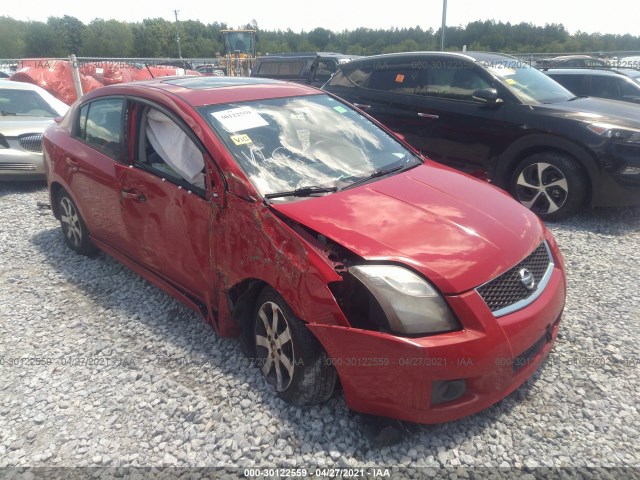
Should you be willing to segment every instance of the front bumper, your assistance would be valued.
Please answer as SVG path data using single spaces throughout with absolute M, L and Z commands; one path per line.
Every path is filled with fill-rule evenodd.
M 640 205 L 640 146 L 631 146 L 612 143 L 599 159 L 602 169 L 597 179 L 592 179 L 594 184 L 592 206 L 619 207 Z
M 43 161 L 43 157 L 42 153 L 24 151 L 13 149 L 0 149 L 0 180 L 24 180 L 28 181 L 35 180 L 46 180 Z
M 451 421 L 476 413 L 505 397 L 529 378 L 549 353 L 556 338 L 565 299 L 566 286 L 563 272 L 556 267 L 545 290 L 537 300 L 525 308 L 496 319 L 475 290 L 447 299 L 466 328 L 460 331 L 418 338 L 409 338 L 383 333 L 332 325 L 310 324 L 308 326 L 325 348 L 340 377 L 346 401 L 350 408 L 360 412 L 427 424 Z M 464 380 L 466 392 L 456 400 L 432 405 L 433 386 L 451 380 Z

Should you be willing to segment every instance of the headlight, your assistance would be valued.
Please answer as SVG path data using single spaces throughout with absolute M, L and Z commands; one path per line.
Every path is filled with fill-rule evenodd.
M 631 128 L 624 128 L 616 125 L 600 122 L 587 125 L 588 129 L 602 137 L 608 138 L 619 141 L 633 143 L 640 143 L 640 130 Z
M 460 325 L 442 297 L 428 282 L 408 269 L 399 266 L 387 265 L 362 265 L 349 267 L 349 272 L 366 286 L 379 303 L 387 317 L 391 329 L 396 332 L 409 335 L 437 333 L 459 329 Z

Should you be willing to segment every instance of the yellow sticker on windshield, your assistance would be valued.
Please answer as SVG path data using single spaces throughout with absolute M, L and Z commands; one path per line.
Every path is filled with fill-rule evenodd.
M 514 79 L 508 78 L 504 80 L 509 84 L 512 85 L 517 83 Z
M 231 139 L 235 145 L 242 145 L 249 144 L 253 143 L 249 136 L 245 134 L 237 134 L 239 135 L 234 135 L 230 136 Z

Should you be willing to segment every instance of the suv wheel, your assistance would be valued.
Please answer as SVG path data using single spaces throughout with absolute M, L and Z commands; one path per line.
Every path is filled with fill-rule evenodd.
M 571 158 L 562 154 L 553 152 L 545 152 L 531 155 L 518 164 L 511 178 L 509 190 L 513 197 L 544 220 L 555 220 L 567 217 L 575 213 L 584 205 L 588 190 L 588 184 L 582 168 Z

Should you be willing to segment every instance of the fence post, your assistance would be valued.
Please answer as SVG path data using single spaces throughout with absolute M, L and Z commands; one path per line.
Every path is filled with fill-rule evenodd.
M 79 66 L 75 55 L 69 55 L 69 64 L 71 71 L 72 78 L 75 89 L 76 90 L 77 98 L 80 98 L 83 94 L 81 82 L 80 77 Z

